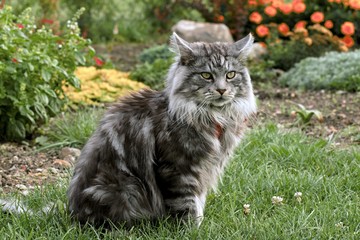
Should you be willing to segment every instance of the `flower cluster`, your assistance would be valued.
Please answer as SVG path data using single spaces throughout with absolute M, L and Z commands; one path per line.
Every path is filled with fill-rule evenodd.
M 291 33 L 291 29 L 308 28 L 308 26 L 315 24 L 319 24 L 330 30 L 336 39 L 340 40 L 349 48 L 353 47 L 360 38 L 360 34 L 358 29 L 360 26 L 360 0 L 331 0 L 323 1 L 317 0 L 313 1 L 307 0 L 294 0 L 290 1 L 278 0 L 248 0 L 248 4 L 250 8 L 249 21 L 250 25 L 250 29 L 254 31 L 259 38 L 264 39 L 268 38 L 270 34 L 269 23 L 276 23 L 278 32 L 284 39 Z

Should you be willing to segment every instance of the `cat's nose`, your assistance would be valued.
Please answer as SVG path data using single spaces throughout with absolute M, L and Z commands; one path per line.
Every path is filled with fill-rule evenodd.
M 226 89 L 216 89 L 216 91 L 220 93 L 222 95 L 225 93 Z

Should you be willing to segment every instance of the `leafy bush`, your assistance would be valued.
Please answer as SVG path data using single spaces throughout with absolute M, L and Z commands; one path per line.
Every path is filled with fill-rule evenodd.
M 164 44 L 162 45 L 160 45 L 149 48 L 144 50 L 139 56 L 139 60 L 143 63 L 147 62 L 151 64 L 152 63 L 156 60 L 159 59 L 164 59 L 166 60 L 174 57 L 174 54 L 169 50 L 169 46 Z
M 145 49 L 139 56 L 139 60 L 143 63 L 136 66 L 135 70 L 130 73 L 130 78 L 144 83 L 150 87 L 157 90 L 164 88 L 166 75 L 171 64 L 172 64 L 174 55 L 169 49 L 168 45 L 161 45 L 159 46 L 155 46 L 149 49 Z
M 276 24 L 278 32 L 282 35 L 283 38 L 287 38 L 289 30 L 293 28 L 306 28 L 307 24 L 316 23 L 321 24 L 332 32 L 333 35 L 338 37 L 342 41 L 350 48 L 357 43 L 359 43 L 360 37 L 360 31 L 357 30 L 360 28 L 360 8 L 359 1 L 355 0 L 297 0 L 291 0 L 287 1 L 283 0 L 271 1 L 264 1 L 248 0 L 250 10 L 248 28 L 254 32 L 258 38 L 264 40 L 269 37 L 269 24 Z
M 274 64 L 275 63 L 271 61 L 267 61 L 260 59 L 262 60 L 258 60 L 254 61 L 254 60 L 248 62 L 248 67 L 251 77 L 252 82 L 256 83 L 263 82 L 268 82 L 275 79 L 277 74 L 273 68 Z
M 272 32 L 272 37 L 267 39 L 268 53 L 265 58 L 274 62 L 273 67 L 288 70 L 301 60 L 308 57 L 318 57 L 329 51 L 347 51 L 347 48 L 341 41 L 334 37 L 331 31 L 318 24 L 314 24 L 307 29 L 303 28 L 294 29 L 293 33 L 288 31 L 289 39 L 285 40 L 280 39 L 276 30 Z
M 79 36 L 80 31 L 76 22 L 83 10 L 77 12 L 72 20 L 68 21 L 67 27 L 62 36 L 54 35 L 50 29 L 43 27 L 39 29 L 36 27 L 34 18 L 30 14 L 31 9 L 28 9 L 18 16 L 13 13 L 12 8 L 7 6 L 0 10 L 0 90 L 0 140 L 18 140 L 23 139 L 32 134 L 40 124 L 47 121 L 49 117 L 60 112 L 66 101 L 62 88 L 62 84 L 67 84 L 75 87 L 79 87 L 79 81 L 73 73 L 77 64 L 83 64 L 87 61 L 83 50 L 91 43 Z M 89 54 L 94 52 L 90 50 Z
M 131 72 L 130 77 L 132 79 L 142 82 L 147 85 L 153 89 L 158 90 L 163 89 L 165 85 L 166 75 L 171 64 L 172 64 L 172 60 L 170 59 L 167 60 L 163 59 L 158 59 L 151 63 L 146 62 L 140 65 L 136 66 L 135 70 Z
M 70 13 L 74 12 L 81 7 L 85 7 L 86 11 L 78 21 L 83 36 L 90 38 L 97 43 L 113 41 L 148 42 L 154 39 L 162 38 L 162 33 L 166 34 L 166 38 L 171 28 L 179 19 L 203 20 L 197 11 L 190 7 L 184 7 L 174 1 L 154 0 L 105 0 L 107 1 L 97 0 L 76 1 L 72 0 L 43 0 L 39 1 L 29 0 L 13 0 L 8 1 L 14 8 L 16 13 L 23 11 L 26 6 L 33 8 L 40 23 L 44 18 L 54 23 L 61 22 L 66 22 Z M 170 4 L 171 6 L 176 5 L 176 6 L 169 8 Z
M 110 102 L 114 102 L 119 97 L 129 92 L 138 90 L 142 88 L 148 87 L 142 83 L 131 81 L 128 77 L 129 74 L 112 69 L 97 69 L 94 67 L 78 67 L 75 72 L 75 75 L 80 79 L 81 85 L 81 89 L 77 89 L 71 86 L 63 87 L 64 92 L 72 102 L 76 104 L 93 105 L 98 105 L 99 103 Z
M 344 53 L 331 52 L 320 58 L 308 58 L 303 60 L 297 64 L 292 69 L 281 76 L 280 81 L 281 84 L 302 89 L 312 89 L 316 90 L 323 89 L 339 90 L 354 91 L 360 91 L 360 50 Z

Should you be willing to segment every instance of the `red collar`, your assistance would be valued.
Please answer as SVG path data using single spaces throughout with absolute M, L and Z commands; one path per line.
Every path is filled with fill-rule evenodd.
M 215 136 L 219 139 L 220 139 L 223 133 L 223 129 L 221 125 L 220 124 L 216 122 L 215 125 Z
M 220 123 L 216 122 L 215 123 L 215 134 L 216 138 L 220 139 L 222 137 L 224 130 Z M 244 122 L 245 125 L 247 123 L 247 119 L 245 118 L 243 122 Z

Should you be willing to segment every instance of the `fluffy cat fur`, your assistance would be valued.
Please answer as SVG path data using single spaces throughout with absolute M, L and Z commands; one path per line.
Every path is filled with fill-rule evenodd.
M 169 70 L 166 87 L 163 91 L 143 90 L 126 97 L 111 107 L 104 116 L 95 132 L 84 147 L 75 167 L 73 176 L 68 190 L 69 208 L 73 217 L 83 223 L 101 224 L 108 220 L 112 222 L 125 222 L 127 226 L 131 226 L 139 220 L 147 219 L 151 220 L 169 216 L 184 219 L 194 219 L 199 225 L 203 217 L 207 193 L 216 186 L 225 166 L 244 133 L 246 119 L 256 112 L 256 106 L 249 74 L 244 62 L 252 46 L 253 38 L 250 34 L 246 37 L 234 43 L 188 43 L 174 33 L 171 38 L 171 50 L 176 53 L 175 61 Z

